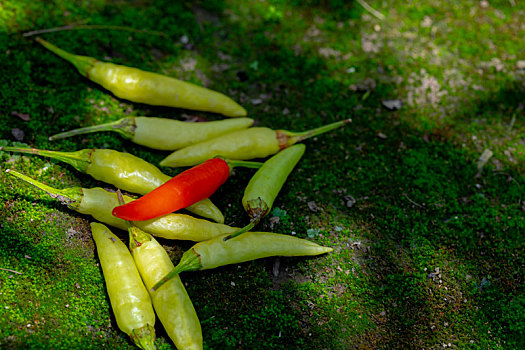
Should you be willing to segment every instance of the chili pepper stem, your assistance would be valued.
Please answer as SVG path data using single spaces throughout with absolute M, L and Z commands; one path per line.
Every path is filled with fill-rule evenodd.
M 257 169 L 261 167 L 263 163 L 261 162 L 246 161 L 238 160 L 224 159 L 230 168 L 231 169 L 237 167 L 242 167 L 254 169 Z
M 144 350 L 152 350 L 156 349 L 154 344 L 155 338 L 155 334 L 154 327 L 148 323 L 147 325 L 138 329 L 133 329 L 129 335 L 135 344 L 140 348 Z
M 160 288 L 162 285 L 180 273 L 186 271 L 192 271 L 199 270 L 202 266 L 200 256 L 193 248 L 184 253 L 178 265 L 174 267 L 174 269 L 162 278 L 155 284 L 151 290 L 153 292 Z
M 63 152 L 57 151 L 43 150 L 32 148 L 15 147 L 7 146 L 3 146 L 5 147 L 0 147 L 0 151 L 6 151 L 18 153 L 33 154 L 43 156 L 62 161 L 72 166 L 79 171 L 86 173 L 86 167 L 90 164 L 91 160 L 91 155 L 94 150 L 87 149 L 71 152 Z
M 243 233 L 246 232 L 250 231 L 254 226 L 258 224 L 259 220 L 252 220 L 249 224 L 237 231 L 231 234 L 224 237 L 222 241 L 226 241 L 233 238 L 238 236 Z
M 49 137 L 49 141 L 66 138 L 68 137 L 102 131 L 114 131 L 118 133 L 123 137 L 127 139 L 131 139 L 134 135 L 134 131 L 136 127 L 135 121 L 134 117 L 126 117 L 113 122 L 91 126 L 80 128 L 75 129 L 53 135 Z
M 11 169 L 7 169 L 6 172 L 10 175 L 14 176 L 44 191 L 50 196 L 57 199 L 62 203 L 66 205 L 70 208 L 79 208 L 83 195 L 82 189 L 79 187 L 74 187 L 63 189 L 57 189 L 44 184 L 25 175 Z
M 224 242 L 232 238 L 236 237 L 245 232 L 249 231 L 260 222 L 261 219 L 267 215 L 270 209 L 269 205 L 261 198 L 259 196 L 258 198 L 250 200 L 246 203 L 247 207 L 247 212 L 251 218 L 251 222 L 247 225 L 239 230 L 223 238 Z
M 329 124 L 321 126 L 321 127 L 301 132 L 294 132 L 282 130 L 278 130 L 276 131 L 279 144 L 281 148 L 285 148 L 309 138 L 325 133 L 332 130 L 343 126 L 353 121 L 349 118 L 344 120 Z
M 78 69 L 79 73 L 86 77 L 89 76 L 88 72 L 97 61 L 95 58 L 84 56 L 77 55 L 69 53 L 44 40 L 38 37 L 34 39 L 47 49 L 74 65 Z

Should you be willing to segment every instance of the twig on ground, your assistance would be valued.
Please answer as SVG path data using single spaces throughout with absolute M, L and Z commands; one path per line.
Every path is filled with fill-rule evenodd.
M 4 268 L 0 268 L 0 270 L 2 270 L 18 274 L 22 274 L 23 273 L 10 269 Z
M 508 126 L 507 132 L 509 133 L 512 129 L 516 120 L 516 113 L 514 113 L 510 122 Z
M 478 171 L 475 177 L 477 177 L 481 176 L 481 175 L 483 168 L 493 155 L 493 152 L 489 149 L 485 149 L 481 155 L 480 156 L 477 162 L 477 167 Z
M 379 19 L 382 20 L 386 19 L 385 18 L 385 16 L 381 13 L 373 8 L 367 3 L 363 0 L 356 0 L 359 4 L 373 15 Z
M 99 29 L 116 30 L 133 32 L 138 33 L 142 33 L 167 37 L 166 33 L 155 31 L 151 31 L 144 29 L 138 29 L 127 27 L 122 26 L 104 25 L 98 25 L 76 24 L 66 25 L 66 26 L 44 29 L 27 32 L 22 34 L 25 37 L 54 32 L 72 30 L 95 30 Z
M 407 194 L 405 193 L 402 194 L 407 198 L 408 201 L 417 206 L 421 208 L 424 208 L 424 206 L 416 202 L 409 198 Z

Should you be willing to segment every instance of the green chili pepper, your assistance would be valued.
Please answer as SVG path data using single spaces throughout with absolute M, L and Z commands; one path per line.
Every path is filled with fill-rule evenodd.
M 50 196 L 59 200 L 71 209 L 83 214 L 89 215 L 99 221 L 117 228 L 127 230 L 127 225 L 124 220 L 117 218 L 112 215 L 112 209 L 119 205 L 117 194 L 98 187 L 89 189 L 87 188 L 73 187 L 64 189 L 56 189 L 46 185 L 18 172 L 7 169 L 8 174 L 14 176 L 27 182 L 48 193 Z M 155 236 L 170 239 L 198 241 L 206 240 L 221 235 L 234 232 L 239 229 L 222 224 L 211 222 L 203 219 L 199 219 L 183 214 L 169 214 L 158 218 L 145 221 L 136 222 L 136 225 L 143 230 Z M 128 196 L 124 196 L 125 203 L 130 202 L 134 199 Z
M 246 232 L 246 233 L 233 239 L 225 240 L 226 236 L 221 236 L 195 244 L 194 246 L 184 253 L 178 265 L 161 279 L 153 286 L 153 290 L 157 290 L 165 283 L 183 271 L 190 271 L 210 269 L 230 264 L 234 264 L 272 256 L 307 256 L 318 255 L 332 251 L 332 248 L 321 246 L 313 242 L 303 239 L 287 235 L 265 232 Z M 149 289 L 149 284 L 145 284 Z
M 143 117 L 127 117 L 113 122 L 71 130 L 51 136 L 48 140 L 54 140 L 73 136 L 101 131 L 113 131 L 137 144 L 145 146 L 153 149 L 171 151 L 176 150 L 197 143 L 231 132 L 247 128 L 253 125 L 253 119 L 247 118 L 239 118 L 205 122 L 186 122 L 165 118 Z
M 90 175 L 97 180 L 105 182 L 127 191 L 143 195 L 153 190 L 171 179 L 171 177 L 161 172 L 159 168 L 148 162 L 131 154 L 108 149 L 87 149 L 71 152 L 66 152 L 43 150 L 31 148 L 11 147 L 7 146 L 5 147 L 0 147 L 0 151 L 6 151 L 39 155 L 62 161 L 72 166 L 79 171 Z M 206 218 L 209 218 L 217 222 L 224 223 L 224 217 L 220 210 L 208 199 L 206 199 L 186 208 L 186 210 Z
M 160 166 L 168 166 L 172 167 L 185 166 L 192 166 L 201 163 L 206 160 L 217 156 L 221 156 L 228 159 L 243 160 L 258 158 L 263 158 L 275 154 L 281 150 L 306 139 L 343 126 L 351 121 L 351 118 L 341 121 L 303 132 L 292 132 L 284 130 L 274 130 L 264 127 L 254 127 L 234 132 L 183 148 L 172 153 L 160 162 Z
M 177 276 L 164 285 L 162 289 L 151 291 L 152 287 L 166 274 L 174 268 L 173 264 L 165 250 L 152 236 L 134 226 L 129 225 L 128 229 L 130 233 L 130 247 L 135 263 L 144 282 L 150 293 L 154 308 L 159 319 L 163 325 L 168 335 L 172 340 L 177 348 L 182 350 L 203 349 L 202 329 L 198 317 L 181 279 Z
M 250 180 L 244 192 L 242 203 L 251 220 L 250 224 L 226 238 L 229 239 L 237 236 L 240 234 L 250 230 L 271 210 L 274 201 L 289 175 L 304 153 L 305 149 L 305 144 L 297 144 L 281 151 L 266 161 Z
M 46 48 L 75 66 L 81 75 L 100 85 L 111 92 L 117 97 L 135 102 L 153 105 L 181 108 L 219 113 L 231 117 L 239 117 L 246 116 L 246 110 L 224 94 L 189 83 L 159 74 L 121 65 L 100 61 L 94 58 L 72 54 L 63 50 L 40 38 L 35 39 Z
M 125 244 L 105 226 L 94 221 L 91 225 L 92 235 L 95 242 L 106 285 L 107 290 L 112 308 L 118 327 L 125 333 L 129 335 L 138 347 L 145 350 L 154 349 L 155 332 L 154 328 L 155 316 L 150 296 L 135 265 L 133 257 Z

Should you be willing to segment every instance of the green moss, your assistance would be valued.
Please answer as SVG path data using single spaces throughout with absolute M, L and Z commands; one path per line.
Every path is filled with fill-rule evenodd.
M 304 142 L 308 150 L 279 194 L 272 213 L 259 224 L 260 230 L 291 234 L 335 248 L 331 254 L 313 258 L 271 258 L 182 276 L 201 320 L 206 348 L 272 349 L 425 348 L 443 347 L 507 349 L 523 347 L 523 200 L 525 196 L 523 129 L 523 69 L 517 69 L 525 54 L 520 38 L 523 3 L 505 1 L 446 3 L 428 0 L 419 3 L 366 1 L 387 17 L 381 22 L 356 2 L 332 1 L 272 1 L 260 2 L 204 1 L 189 3 L 166 1 L 43 1 L 5 1 L 0 6 L 0 71 L 0 145 L 21 143 L 45 149 L 111 148 L 131 153 L 156 164 L 167 155 L 132 144 L 112 133 L 101 133 L 50 142 L 47 136 L 64 130 L 116 120 L 127 115 L 162 116 L 182 120 L 184 114 L 210 120 L 221 119 L 212 114 L 123 102 L 78 74 L 73 67 L 20 33 L 76 23 L 111 25 L 114 29 L 81 29 L 40 34 L 46 39 L 72 52 L 182 78 L 227 93 L 244 106 L 260 126 L 297 131 L 349 117 L 354 121 L 346 127 Z M 109 304 L 85 216 L 74 213 L 39 191 L 6 176 L 4 169 L 13 168 L 55 187 L 109 187 L 63 164 L 34 156 L 16 156 L 0 151 L 0 275 L 0 347 L 40 349 L 133 348 L 127 336 L 117 329 Z M 241 205 L 242 190 L 254 171 L 239 168 L 211 198 L 224 211 L 227 224 L 242 226 L 249 220 Z M 175 261 L 192 243 L 161 240 Z M 174 348 L 159 322 L 156 328 L 158 349 Z M 381 102 L 399 98 L 404 104 L 399 111 L 388 111 Z M 494 154 L 481 170 L 477 168 L 477 159 L 486 148 Z M 182 169 L 162 169 L 173 176 Z M 181 63 L 194 61 L 195 67 L 184 68 Z

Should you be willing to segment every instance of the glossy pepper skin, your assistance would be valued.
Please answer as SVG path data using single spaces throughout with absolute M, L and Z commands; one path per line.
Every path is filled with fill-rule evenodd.
M 265 232 L 247 232 L 239 236 L 225 241 L 226 236 L 221 236 L 205 241 L 196 244 L 186 252 L 183 255 L 180 262 L 175 269 L 171 270 L 169 274 L 164 275 L 153 288 L 155 290 L 161 288 L 162 284 L 184 271 L 212 269 L 217 267 L 249 261 L 272 256 L 310 256 L 323 254 L 332 251 L 332 248 L 321 246 L 311 241 L 287 235 Z
M 349 119 L 322 126 L 318 128 L 302 132 L 292 132 L 284 130 L 274 130 L 264 127 L 254 127 L 234 132 L 224 135 L 196 144 L 185 147 L 172 153 L 160 162 L 161 166 L 173 167 L 190 166 L 201 163 L 207 159 L 219 156 L 229 159 L 236 160 L 245 160 L 257 158 L 264 158 L 277 153 L 281 150 L 301 141 L 326 132 L 343 126 L 352 121 Z
M 67 52 L 40 38 L 35 38 L 38 42 L 48 49 L 75 66 L 81 75 L 100 85 L 120 98 L 144 104 L 181 108 L 219 113 L 229 117 L 239 117 L 246 116 L 246 110 L 230 98 L 223 94 L 200 86 L 159 74 L 121 65 L 100 61 L 91 57 L 76 55 Z
M 187 207 L 191 204 L 210 196 L 227 180 L 233 167 L 238 166 L 253 168 L 258 168 L 263 164 L 259 162 L 235 161 L 225 160 L 221 158 L 214 158 L 208 160 L 181 173 L 142 197 L 130 203 L 114 208 L 112 213 L 116 217 L 132 221 L 139 221 L 152 219 L 183 208 Z
M 277 153 L 280 149 L 279 143 L 275 135 L 275 131 L 268 128 L 260 127 L 253 127 L 248 129 L 234 132 L 190 146 L 183 148 L 172 153 L 158 164 L 162 166 L 172 167 L 193 166 L 213 157 L 220 156 L 230 159 L 248 159 L 263 158 L 269 155 Z
M 245 189 L 242 201 L 243 207 L 250 217 L 251 223 L 239 231 L 231 235 L 228 239 L 232 238 L 242 233 L 250 230 L 270 211 L 277 196 L 290 174 L 305 152 L 305 144 L 297 144 L 281 151 L 267 160 L 257 171 L 250 180 Z
M 237 229 L 224 224 L 216 223 L 183 214 L 171 213 L 153 219 L 135 222 L 135 225 L 148 233 L 161 238 L 181 240 L 200 241 L 212 238 L 227 232 L 233 232 Z M 91 215 L 98 220 L 122 229 L 126 229 L 126 222 L 112 215 L 112 210 L 119 205 L 116 193 L 107 191 L 100 188 L 94 188 L 90 189 L 83 189 L 83 198 L 78 209 L 78 212 Z M 124 196 L 125 202 L 133 202 L 132 197 Z
M 172 151 L 238 130 L 245 129 L 253 125 L 253 119 L 247 118 L 236 118 L 223 120 L 204 122 L 185 122 L 166 118 L 144 117 L 126 117 L 113 122 L 76 129 L 51 136 L 49 139 L 54 140 L 89 133 L 104 131 L 111 131 L 115 132 L 137 144 L 158 150 Z
M 119 205 L 117 194 L 98 187 L 92 188 L 86 188 L 74 187 L 63 189 L 57 189 L 53 188 L 15 171 L 7 169 L 9 175 L 14 176 L 27 182 L 48 193 L 51 197 L 56 198 L 71 209 L 83 214 L 89 215 L 101 222 L 120 229 L 126 230 L 128 226 L 124 220 L 117 218 L 112 215 L 113 208 Z M 227 233 L 232 233 L 238 230 L 237 228 L 196 218 L 183 214 L 170 214 L 154 219 L 134 223 L 141 229 L 155 236 L 169 239 L 199 241 L 207 240 L 214 237 Z M 124 196 L 124 201 L 129 202 L 134 199 L 128 196 Z
M 186 207 L 194 203 L 210 196 L 229 178 L 230 169 L 227 162 L 219 158 L 214 158 L 206 161 L 181 173 L 142 197 L 130 203 L 117 207 L 113 209 L 113 215 L 122 219 L 134 221 L 138 221 L 147 220 L 161 216 Z
M 127 246 L 103 224 L 91 222 L 92 235 L 95 242 L 100 263 L 102 268 L 107 290 L 114 315 L 118 326 L 122 331 L 130 336 L 137 346 L 147 350 L 154 349 L 155 331 L 154 332 L 155 316 L 150 295 L 143 282 Z
M 62 161 L 72 166 L 79 171 L 91 175 L 94 179 L 111 184 L 123 190 L 143 195 L 150 192 L 171 179 L 171 177 L 161 172 L 159 168 L 148 162 L 131 154 L 108 149 L 87 149 L 71 152 L 66 152 L 42 150 L 31 148 L 9 147 L 0 147 L 0 150 L 45 156 Z M 188 211 L 206 218 L 210 218 L 220 223 L 224 223 L 224 217 L 221 212 L 209 199 L 206 198 L 186 208 Z
M 260 199 L 266 204 L 267 210 L 271 210 L 273 203 L 286 180 L 303 155 L 306 148 L 304 144 L 297 144 L 281 151 L 266 161 L 250 180 L 245 189 L 242 201 L 243 207 L 249 213 L 259 209 L 251 202 Z
M 168 335 L 179 350 L 199 350 L 203 348 L 203 342 L 201 326 L 196 312 L 184 286 L 179 276 L 170 280 L 157 290 L 151 291 L 152 286 L 157 282 L 174 267 L 164 248 L 152 237 L 136 227 L 130 227 L 130 237 L 133 237 L 130 244 L 133 258 L 141 276 L 150 294 L 156 314 L 163 325 Z

